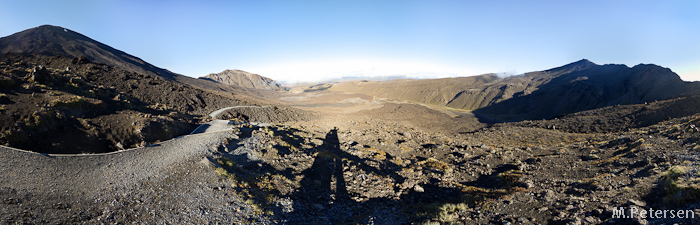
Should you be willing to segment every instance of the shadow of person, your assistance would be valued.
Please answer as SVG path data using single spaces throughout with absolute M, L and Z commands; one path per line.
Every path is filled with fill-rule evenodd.
M 290 224 L 338 224 L 359 222 L 378 224 L 388 224 L 405 223 L 414 219 L 426 219 L 417 217 L 426 206 L 463 202 L 469 198 L 459 187 L 440 187 L 440 180 L 432 179 L 427 183 L 421 184 L 424 191 L 416 192 L 413 188 L 403 189 L 399 188 L 400 185 L 393 185 L 394 190 L 399 196 L 389 195 L 361 200 L 353 200 L 353 196 L 357 197 L 358 193 L 349 194 L 344 174 L 346 167 L 357 167 L 369 173 L 385 177 L 391 177 L 396 184 L 401 184 L 407 179 L 397 173 L 402 168 L 388 160 L 383 161 L 377 168 L 368 165 L 369 160 L 353 155 L 342 150 L 338 136 L 338 129 L 334 128 L 327 133 L 322 144 L 314 149 L 315 157 L 312 166 L 300 173 L 303 177 L 298 188 L 290 196 L 293 202 L 291 213 L 283 215 L 283 220 Z M 370 191 L 376 191 L 374 187 L 365 187 Z
M 322 145 L 317 148 L 317 156 L 315 157 L 313 165 L 302 173 L 303 177 L 300 183 L 301 186 L 292 197 L 295 203 L 295 211 L 305 211 L 319 216 L 326 215 L 325 211 L 331 206 L 342 202 L 346 202 L 349 200 L 345 182 L 343 175 L 343 161 L 341 156 L 342 152 L 339 141 L 336 128 L 327 133 Z

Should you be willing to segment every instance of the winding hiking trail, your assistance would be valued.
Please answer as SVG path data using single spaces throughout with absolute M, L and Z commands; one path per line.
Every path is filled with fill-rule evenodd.
M 268 108 L 268 106 L 234 106 L 230 107 L 226 107 L 215 111 L 209 114 L 209 117 L 216 119 L 217 116 L 222 113 L 228 110 L 236 108 Z
M 169 172 L 167 168 L 176 163 L 200 157 L 223 140 L 227 138 L 236 137 L 233 133 L 223 131 L 233 130 L 229 121 L 216 119 L 198 127 L 191 134 L 145 147 L 103 154 L 59 155 L 42 154 L 4 146 L 0 146 L 0 188 L 28 191 L 35 194 L 60 192 L 91 195 L 97 195 L 116 188 L 128 186 L 150 177 L 156 177 Z M 229 109 L 243 107 L 263 107 L 261 106 L 235 106 L 221 109 L 209 114 L 212 118 Z

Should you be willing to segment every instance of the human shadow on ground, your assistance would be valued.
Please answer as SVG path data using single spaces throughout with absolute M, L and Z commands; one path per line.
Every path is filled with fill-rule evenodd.
M 277 146 L 261 151 L 273 151 L 281 157 L 297 157 L 290 154 L 302 154 L 313 157 L 310 167 L 303 169 L 289 169 L 294 166 L 288 165 L 283 169 L 278 165 L 272 165 L 249 154 L 227 154 L 233 161 L 254 163 L 240 164 L 228 169 L 243 179 L 254 181 L 264 180 L 264 177 L 283 176 L 290 180 L 300 179 L 297 186 L 290 192 L 286 193 L 275 191 L 252 191 L 255 201 L 274 212 L 274 219 L 289 224 L 342 224 L 346 223 L 403 224 L 434 219 L 443 205 L 450 203 L 464 203 L 473 207 L 488 198 L 496 198 L 509 193 L 492 191 L 504 187 L 497 184 L 481 185 L 467 183 L 448 185 L 440 180 L 424 174 L 418 180 L 402 176 L 401 171 L 407 167 L 395 164 L 390 155 L 386 153 L 386 159 L 379 160 L 373 157 L 362 158 L 352 154 L 353 150 L 343 151 L 338 135 L 338 129 L 333 129 L 328 132 L 320 145 L 310 148 L 302 148 L 293 153 L 287 147 Z M 281 136 L 288 142 L 303 143 L 304 138 L 294 134 L 295 130 L 275 130 L 276 136 Z M 285 210 L 280 210 L 279 202 L 269 201 L 271 195 L 275 195 L 277 199 L 291 199 Z M 250 148 L 245 146 L 258 139 L 242 143 L 232 143 L 229 148 Z M 481 178 L 485 181 L 494 181 L 491 179 Z M 257 186 L 251 189 L 263 190 Z
M 390 161 L 391 157 L 387 153 L 387 159 L 382 161 L 378 169 L 369 165 L 372 160 L 360 158 L 341 149 L 337 127 L 327 133 L 322 145 L 317 148 L 318 153 L 311 167 L 301 173 L 305 176 L 300 183 L 300 188 L 295 191 L 291 198 L 294 202 L 294 211 L 282 216 L 291 224 L 303 223 L 308 224 L 368 223 L 379 224 L 397 224 L 414 222 L 434 216 L 441 205 L 449 203 L 476 203 L 477 198 L 470 193 L 465 191 L 458 187 L 443 187 L 437 179 L 429 179 L 429 183 L 420 183 L 422 190 L 417 191 L 412 188 L 402 189 L 398 187 L 407 179 L 399 174 L 402 167 Z M 344 168 L 355 166 L 361 168 L 368 173 L 373 173 L 383 177 L 389 177 L 394 181 L 393 194 L 357 201 L 357 192 L 353 194 L 348 192 L 348 186 L 345 176 L 362 176 L 358 174 L 345 174 Z

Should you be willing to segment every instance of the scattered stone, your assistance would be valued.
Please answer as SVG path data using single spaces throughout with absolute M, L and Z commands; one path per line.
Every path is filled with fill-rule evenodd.
M 549 202 L 555 201 L 555 195 L 554 191 L 550 190 L 547 190 L 544 195 L 545 196 L 543 196 L 546 201 Z
M 567 225 L 581 225 L 582 223 L 582 219 L 580 218 L 576 218 L 571 221 L 572 222 L 567 223 Z
M 646 207 L 647 205 L 647 203 L 643 201 L 640 200 L 630 199 L 629 198 L 628 203 L 634 205 L 641 207 Z
M 421 193 L 423 193 L 425 190 L 419 185 L 415 185 L 414 187 L 414 191 Z

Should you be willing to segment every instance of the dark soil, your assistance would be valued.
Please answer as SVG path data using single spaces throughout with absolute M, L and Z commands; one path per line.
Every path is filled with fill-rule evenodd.
M 228 110 L 223 113 L 218 117 L 225 120 L 233 120 L 268 123 L 279 123 L 295 121 L 306 121 L 317 118 L 319 115 L 306 111 L 288 107 L 270 106 L 272 107 L 256 108 L 236 108 Z

